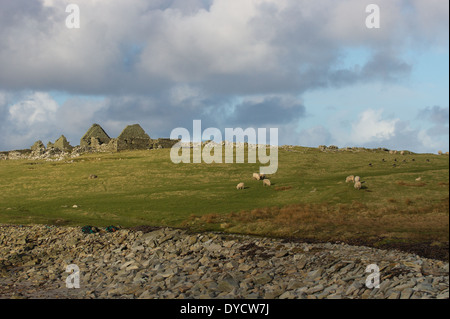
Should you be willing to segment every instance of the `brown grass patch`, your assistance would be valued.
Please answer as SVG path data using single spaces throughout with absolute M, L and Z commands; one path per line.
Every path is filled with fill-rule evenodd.
M 327 203 L 315 204 L 302 203 L 279 207 L 275 206 L 235 212 L 224 214 L 210 214 L 202 216 L 193 216 L 185 225 L 189 227 L 194 227 L 209 224 L 212 229 L 222 223 L 226 223 L 231 226 L 226 228 L 229 232 L 281 237 L 294 237 L 324 241 L 370 240 L 376 238 L 399 238 L 410 241 L 430 241 L 447 242 L 449 237 L 449 202 L 448 197 L 436 203 L 413 202 L 410 198 L 399 201 L 388 199 L 393 205 L 386 205 L 381 203 L 377 205 L 355 201 L 350 204 L 331 204 Z
M 275 187 L 275 191 L 284 191 L 292 189 L 292 187 L 290 186 L 278 186 L 280 187 Z
M 217 214 L 207 214 L 201 217 L 205 223 L 211 224 L 215 223 L 220 222 L 220 216 Z
M 423 182 L 419 183 L 408 183 L 404 181 L 398 181 L 395 183 L 401 186 L 416 187 L 421 187 L 426 186 L 426 183 Z

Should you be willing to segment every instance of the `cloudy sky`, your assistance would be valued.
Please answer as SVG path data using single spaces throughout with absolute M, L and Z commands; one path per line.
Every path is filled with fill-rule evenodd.
M 218 127 L 223 133 L 226 127 L 279 127 L 279 143 L 307 146 L 325 145 L 379 147 L 426 152 L 449 151 L 449 1 L 443 0 L 108 0 L 0 0 L 0 150 L 28 148 L 37 140 L 54 141 L 63 133 L 74 146 L 92 123 L 100 123 L 113 138 L 128 124 L 140 123 L 151 137 L 168 137 L 173 128 L 184 127 L 192 131 L 192 120 L 201 119 L 203 128 Z M 380 29 L 366 28 L 366 5 L 376 3 L 380 9 Z M 80 7 L 80 29 L 66 28 L 66 6 L 75 3 Z

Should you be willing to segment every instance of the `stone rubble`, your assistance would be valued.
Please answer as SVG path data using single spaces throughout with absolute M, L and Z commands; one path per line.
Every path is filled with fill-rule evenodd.
M 211 233 L 192 234 L 184 230 L 163 228 L 146 233 L 122 229 L 112 233 L 104 232 L 89 234 L 82 233 L 81 228 L 61 227 L 38 225 L 28 226 L 0 225 L 0 298 L 126 298 L 157 299 L 195 298 L 298 299 L 449 299 L 449 264 L 398 251 L 388 251 L 371 248 L 329 243 L 318 244 L 296 243 L 276 239 Z M 66 266 L 76 264 L 80 270 L 80 289 L 70 289 L 66 287 Z M 376 264 L 380 270 L 380 287 L 372 289 L 366 287 L 366 280 L 371 273 L 365 272 L 369 264 Z
M 0 160 L 41 160 L 54 162 L 59 161 L 67 160 L 76 158 L 82 155 L 82 154 L 92 152 L 89 148 L 77 146 L 70 151 L 68 150 L 61 150 L 57 148 L 46 148 L 37 149 L 30 151 L 18 151 L 2 152 L 0 155 Z

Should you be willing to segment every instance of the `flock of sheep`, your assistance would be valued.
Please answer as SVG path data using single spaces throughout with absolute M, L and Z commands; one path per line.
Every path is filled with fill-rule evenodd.
M 266 178 L 265 174 L 263 174 L 253 173 L 253 174 L 252 178 L 256 180 L 262 180 L 263 182 L 263 186 L 271 186 L 271 184 L 270 180 Z M 236 187 L 236 189 L 240 190 L 245 188 L 245 184 L 243 183 L 239 183 Z
M 346 177 L 346 183 L 354 182 L 354 188 L 358 190 L 362 189 L 362 184 L 364 183 L 359 176 L 357 176 L 351 175 Z M 263 174 L 253 173 L 253 179 L 258 180 L 262 180 L 264 186 L 271 186 L 271 184 L 270 180 L 266 178 L 265 174 Z M 395 154 L 400 153 L 400 155 L 405 155 L 408 153 L 404 151 L 400 151 L 400 152 L 392 150 L 388 152 L 391 154 Z M 245 184 L 243 183 L 239 183 L 236 187 L 236 189 L 240 190 L 245 188 Z M 438 154 L 440 155 L 444 155 L 443 151 L 439 151 Z M 421 178 L 420 177 L 415 180 L 420 182 Z M 372 163 L 369 163 L 369 166 L 373 166 Z M 385 158 L 381 161 L 386 162 Z M 446 155 L 450 154 L 448 152 L 444 154 Z M 397 162 L 397 158 L 393 161 Z M 416 159 L 412 159 L 413 163 Z M 429 158 L 426 162 L 430 162 Z M 397 164 L 393 164 L 394 168 Z M 406 163 L 406 160 L 402 161 Z
M 354 184 L 354 188 L 358 190 L 360 190 L 362 188 L 362 184 L 360 176 L 357 176 L 351 175 L 346 178 L 346 183 L 353 182 Z

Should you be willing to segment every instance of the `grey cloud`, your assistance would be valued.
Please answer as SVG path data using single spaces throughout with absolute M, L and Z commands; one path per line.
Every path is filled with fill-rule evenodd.
M 171 3 L 165 4 L 166 8 L 172 8 L 180 10 L 184 14 L 188 15 L 192 15 L 198 13 L 198 11 L 203 9 L 204 10 L 209 11 L 209 10 L 211 6 L 214 1 L 212 0 L 171 0 L 173 1 L 168 1 Z
M 445 108 L 438 106 L 434 106 L 432 107 L 428 107 L 423 109 L 419 111 L 418 118 L 417 116 L 418 119 L 427 120 L 437 125 L 444 125 L 449 124 L 449 108 Z
M 299 145 L 311 147 L 316 147 L 320 145 L 330 145 L 334 143 L 332 136 L 329 130 L 322 126 L 317 126 L 309 129 L 301 130 L 296 141 L 293 143 Z
M 401 60 L 396 56 L 391 53 L 379 52 L 372 57 L 372 59 L 362 68 L 362 78 L 375 78 L 387 81 L 397 80 L 398 78 L 409 74 L 412 69 L 411 65 Z
M 24 22 L 25 19 L 31 19 L 36 20 L 41 19 L 46 20 L 46 13 L 48 13 L 52 10 L 46 9 L 42 6 L 41 1 L 31 0 L 2 0 L 1 5 L 0 15 L 0 19 L 3 30 L 7 29 L 7 28 Z
M 359 73 L 352 69 L 333 70 L 341 48 L 349 43 L 354 47 L 371 46 L 372 37 L 364 38 L 363 23 L 358 38 L 346 30 L 355 24 L 339 11 L 342 5 L 329 0 L 320 5 L 315 2 L 291 0 L 281 3 L 269 1 L 256 5 L 249 11 L 242 1 L 205 0 L 141 2 L 137 0 L 119 1 L 106 5 L 84 2 L 80 4 L 82 11 L 82 27 L 78 30 L 67 30 L 64 25 L 65 15 L 63 2 L 52 8 L 44 7 L 37 1 L 21 0 L 2 3 L 2 14 L 11 17 L 20 16 L 20 19 L 0 19 L 1 40 L 0 55 L 0 88 L 14 90 L 30 89 L 67 91 L 73 94 L 156 94 L 182 82 L 199 86 L 215 94 L 299 94 L 308 90 L 330 86 L 350 85 L 358 81 L 390 81 L 408 73 L 411 67 L 401 60 L 398 54 L 386 53 L 403 34 L 391 34 L 386 30 L 379 31 L 378 45 L 387 49 L 381 53 L 375 49 L 373 57 Z M 416 12 L 401 12 L 401 1 L 389 5 L 397 8 L 399 21 L 413 19 Z M 334 34 L 341 25 L 347 36 Z M 336 25 L 324 22 L 337 19 Z M 322 10 L 323 6 L 328 6 L 331 10 Z M 350 0 L 348 6 L 357 4 Z
M 238 126 L 243 127 L 252 127 L 282 126 L 297 120 L 305 116 L 305 107 L 300 103 L 289 99 L 285 99 L 278 97 L 269 97 L 260 102 L 246 101 L 236 106 L 232 115 L 225 119 L 227 124 L 234 127 Z
M 192 120 L 202 120 L 202 127 L 216 127 L 224 129 L 226 127 L 255 127 L 282 126 L 293 122 L 305 116 L 305 108 L 302 104 L 291 97 L 267 97 L 258 102 L 252 101 L 245 101 L 232 108 L 228 107 L 233 101 L 221 96 L 206 96 L 199 98 L 188 98 L 182 101 L 173 101 L 170 95 L 167 93 L 154 99 L 143 96 L 124 96 L 106 100 L 107 109 L 102 111 L 102 117 L 113 122 L 129 123 L 138 120 L 152 131 L 153 136 L 169 136 L 172 129 L 179 127 L 192 128 Z
M 445 108 L 438 106 L 434 106 L 432 107 L 428 107 L 423 109 L 419 111 L 418 115 L 418 119 L 420 119 L 432 123 L 432 126 L 426 130 L 427 135 L 434 138 L 441 138 L 447 136 L 447 140 L 449 136 L 449 108 Z
M 363 66 L 356 66 L 352 68 L 342 69 L 329 72 L 329 85 L 333 87 L 341 87 L 357 83 L 362 83 L 377 80 L 389 82 L 392 81 L 397 81 L 410 75 L 413 66 L 401 60 L 396 56 L 390 52 L 376 51 Z
M 248 2 L 239 0 L 115 0 L 81 1 L 81 30 L 70 30 L 64 27 L 66 1 L 54 1 L 55 7 L 44 7 L 42 1 L 30 0 L 0 1 L 0 92 L 22 92 L 28 90 L 48 92 L 54 90 L 76 95 L 80 94 L 106 96 L 100 103 L 73 98 L 59 108 L 51 122 L 26 127 L 10 120 L 8 108 L 17 98 L 0 103 L 0 132 L 22 133 L 23 139 L 15 142 L 24 146 L 35 138 L 52 138 L 51 131 L 66 131 L 72 141 L 77 141 L 86 128 L 84 122 L 99 122 L 115 136 L 127 124 L 138 122 L 153 136 L 168 136 L 174 127 L 191 127 L 193 119 L 202 119 L 205 127 L 276 125 L 285 128 L 287 135 L 295 130 L 294 123 L 305 116 L 305 106 L 295 98 L 307 91 L 331 87 L 341 87 L 363 82 L 380 81 L 395 81 L 410 74 L 411 65 L 402 60 L 402 52 L 418 45 L 438 31 L 439 37 L 448 36 L 448 28 L 443 32 L 440 27 L 448 22 L 448 16 L 442 13 L 449 3 L 433 0 L 431 6 L 415 1 L 409 5 L 417 10 L 403 10 L 404 1 L 379 0 L 384 9 L 386 26 L 376 32 L 368 32 L 364 25 L 364 5 L 370 1 L 353 0 L 339 1 L 323 0 L 319 1 L 299 0 Z M 359 67 L 337 68 L 343 49 L 367 48 L 371 55 L 367 63 Z M 324 141 L 331 140 L 322 127 L 305 133 L 305 135 L 317 134 Z M 3 138 L 0 148 L 14 146 Z M 437 127 L 428 134 L 439 134 L 442 127 Z M 412 22 L 418 19 L 420 23 L 411 31 Z M 254 96 L 260 96 L 259 102 L 255 102 Z M 237 98 L 244 101 L 236 106 Z
M 289 130 L 293 129 L 297 121 L 305 116 L 305 107 L 293 97 L 287 96 L 278 96 L 262 97 L 257 100 L 248 100 L 238 104 L 233 108 L 229 107 L 234 103 L 234 99 L 229 97 L 204 95 L 194 89 L 182 87 L 179 91 L 168 91 L 162 92 L 156 97 L 129 95 L 121 95 L 97 100 L 78 98 L 71 98 L 56 109 L 48 109 L 44 105 L 56 103 L 50 97 L 44 94 L 39 100 L 32 94 L 24 94 L 22 101 L 29 100 L 31 104 L 29 109 L 24 108 L 16 110 L 14 117 L 9 112 L 14 104 L 10 101 L 9 106 L 5 103 L 0 108 L 1 112 L 7 115 L 0 120 L 2 136 L 0 140 L 0 149 L 24 148 L 30 146 L 35 140 L 40 139 L 46 142 L 55 140 L 63 133 L 75 145 L 79 143 L 79 139 L 92 123 L 100 123 L 111 136 L 117 136 L 126 125 L 138 123 L 148 132 L 151 137 L 169 137 L 172 130 L 177 127 L 184 127 L 191 131 L 193 120 L 202 120 L 202 128 L 215 127 L 223 130 L 227 127 L 282 127 L 291 125 Z M 20 133 L 24 131 L 21 121 L 30 117 L 33 112 L 39 110 L 42 118 L 31 122 L 27 124 L 26 134 Z M 19 112 L 31 112 L 28 116 Z M 20 138 L 10 139 L 11 136 L 19 136 Z

